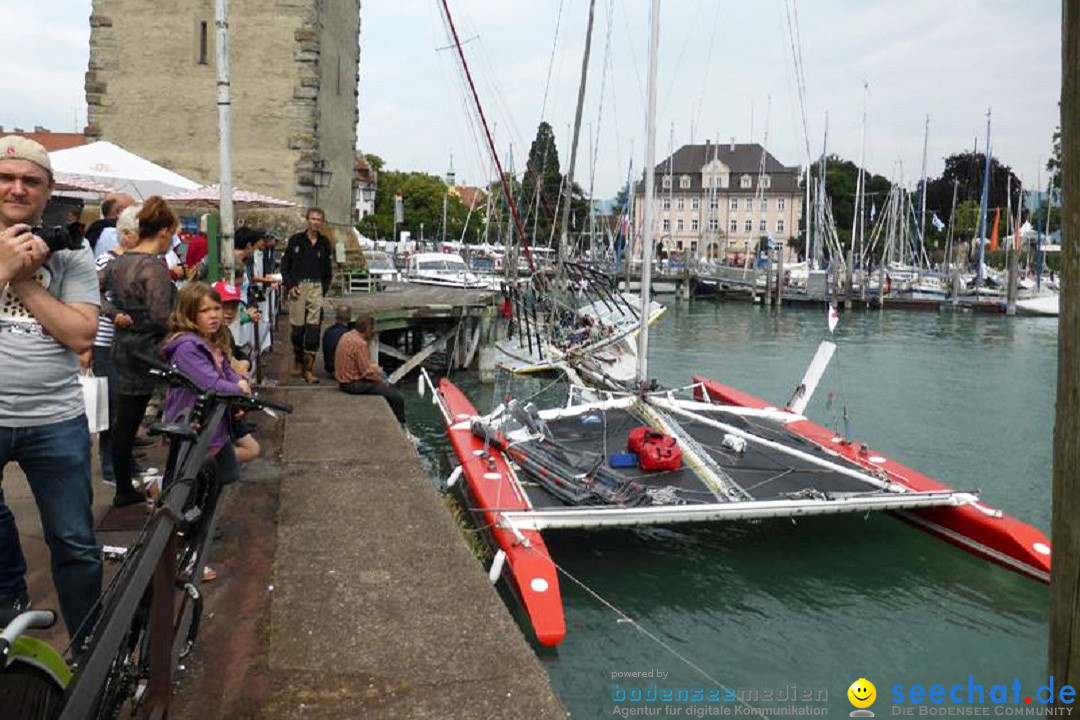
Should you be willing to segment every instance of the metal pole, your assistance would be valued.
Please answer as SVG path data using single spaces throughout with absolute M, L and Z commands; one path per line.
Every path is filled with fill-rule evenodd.
M 571 152 L 564 190 L 565 194 L 560 225 L 560 239 L 557 256 L 560 263 L 567 257 L 568 249 L 568 228 L 570 216 L 574 173 L 586 85 L 588 65 L 590 54 L 594 15 L 595 0 L 590 1 L 586 36 L 572 138 Z
M 648 326 L 651 286 L 651 271 L 653 236 L 653 221 L 655 177 L 656 109 L 660 0 L 652 0 L 651 12 L 650 63 L 647 97 L 648 96 L 645 189 L 644 199 L 641 298 L 642 305 L 641 318 L 642 327 L 638 337 L 638 359 L 637 378 L 639 385 L 643 385 L 647 380 Z
M 224 278 L 230 283 L 234 280 L 235 267 L 234 244 L 234 212 L 232 195 L 233 189 L 231 154 L 231 103 L 230 72 L 228 46 L 228 0 L 216 0 L 215 17 L 216 40 L 217 84 L 217 98 L 219 121 L 219 166 L 220 212 L 221 219 L 220 236 L 221 260 Z

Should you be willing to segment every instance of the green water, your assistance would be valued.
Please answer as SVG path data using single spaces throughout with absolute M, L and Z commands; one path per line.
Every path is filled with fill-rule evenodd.
M 1045 683 L 1048 588 L 973 557 L 883 514 L 730 524 L 703 528 L 548 535 L 554 560 L 577 581 L 561 578 L 568 634 L 558 650 L 537 648 L 556 690 L 575 717 L 610 717 L 618 707 L 647 707 L 669 716 L 689 717 L 711 711 L 735 714 L 735 702 L 614 702 L 615 692 L 651 686 L 709 690 L 717 684 L 759 694 L 749 704 L 768 711 L 792 705 L 781 698 L 810 692 L 817 701 L 794 705 L 826 708 L 834 718 L 852 711 L 845 690 L 861 676 L 877 685 L 876 717 L 893 715 L 892 686 L 963 684 L 966 699 L 969 674 L 986 689 L 1018 679 L 1026 696 Z M 1057 320 L 946 313 L 860 312 L 843 315 L 835 337 L 839 350 L 806 414 L 821 424 L 838 427 L 845 407 L 853 436 L 887 455 L 961 489 L 983 489 L 983 499 L 1048 531 Z M 743 304 L 698 303 L 672 308 L 651 334 L 650 374 L 669 387 L 686 383 L 698 371 L 783 405 L 825 333 L 824 311 L 787 309 L 778 312 Z M 432 407 L 412 394 L 408 412 L 436 477 L 445 476 L 447 443 Z M 544 381 L 501 380 L 494 390 L 466 374 L 456 378 L 483 412 L 490 408 L 495 393 L 558 399 L 560 390 Z M 668 672 L 667 678 L 612 678 L 613 672 Z M 609 603 L 635 622 L 624 622 Z

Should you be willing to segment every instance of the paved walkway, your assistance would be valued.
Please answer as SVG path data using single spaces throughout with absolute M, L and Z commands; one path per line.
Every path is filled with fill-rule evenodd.
M 205 585 L 206 608 L 199 643 L 181 675 L 172 715 L 179 718 L 421 718 L 444 717 L 554 718 L 566 715 L 540 664 L 470 550 L 383 399 L 344 395 L 326 379 L 318 386 L 281 384 L 273 395 L 296 405 L 294 414 L 276 420 L 260 413 L 253 417 L 264 452 L 225 493 L 221 536 L 210 557 L 219 579 Z M 57 607 L 32 497 L 15 467 L 5 469 L 3 490 L 16 515 L 31 567 L 31 592 L 37 607 Z M 113 489 L 100 484 L 95 471 L 95 505 L 98 518 L 105 516 Z M 124 529 L 99 533 L 103 543 L 126 545 L 135 533 Z M 107 526 L 138 525 L 140 511 L 131 516 L 108 513 Z M 277 347 L 271 364 L 282 378 L 289 358 Z M 45 636 L 55 643 L 66 639 L 58 627 Z

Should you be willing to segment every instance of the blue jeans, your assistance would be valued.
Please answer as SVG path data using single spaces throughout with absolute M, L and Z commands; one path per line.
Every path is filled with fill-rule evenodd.
M 0 469 L 10 461 L 16 461 L 25 474 L 39 510 L 45 539 L 50 549 L 53 581 L 57 591 L 61 610 L 69 633 L 72 637 L 91 612 L 101 593 L 102 577 L 102 560 L 93 529 L 90 438 L 86 417 L 81 415 L 66 421 L 41 426 L 13 428 L 0 427 Z M 13 515 L 5 502 L 0 489 L 0 595 L 26 594 L 26 565 Z

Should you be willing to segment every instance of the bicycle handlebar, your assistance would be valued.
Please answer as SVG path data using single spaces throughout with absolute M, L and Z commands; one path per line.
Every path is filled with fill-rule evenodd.
M 149 366 L 151 373 L 166 380 L 171 384 L 183 386 L 200 396 L 212 396 L 219 399 L 236 403 L 245 408 L 257 410 L 270 408 L 289 413 L 293 412 L 293 406 L 289 403 L 279 401 L 254 393 L 250 395 L 239 393 L 229 393 L 206 389 L 197 383 L 182 371 L 174 366 L 164 362 L 156 356 L 143 352 L 136 352 L 133 357 Z
M 4 665 L 3 660 L 6 656 L 9 649 L 20 636 L 27 630 L 32 628 L 45 629 L 52 627 L 55 623 L 57 618 L 56 613 L 51 610 L 35 610 L 23 612 L 14 618 L 0 633 L 0 670 Z

